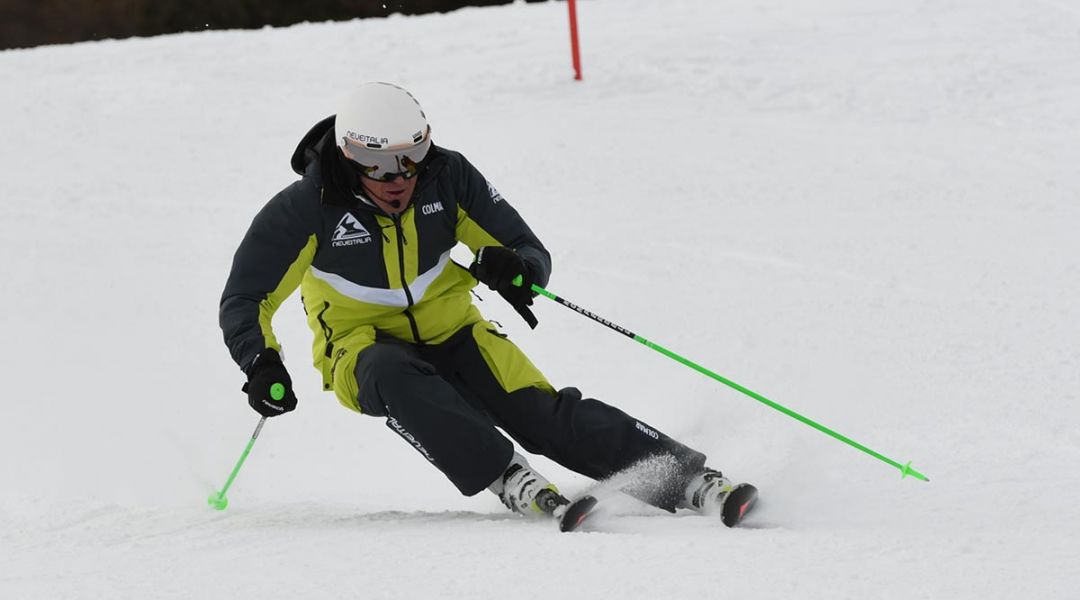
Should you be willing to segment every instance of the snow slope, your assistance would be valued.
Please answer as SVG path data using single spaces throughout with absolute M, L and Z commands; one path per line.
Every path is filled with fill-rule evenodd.
M 596 0 L 580 4 L 585 82 L 571 81 L 563 3 L 462 10 L 452 14 L 81 44 L 0 53 L 0 176 L 0 366 L 0 592 L 2 598 L 747 598 L 1076 598 L 1080 587 L 1080 396 L 1080 240 L 1080 9 L 1067 2 L 823 0 L 817 1 Z M 322 393 L 307 360 L 309 336 L 294 298 L 275 320 L 303 404 L 295 414 L 269 422 L 220 514 L 203 500 L 226 476 L 256 423 L 216 328 L 217 301 L 236 245 L 258 206 L 294 178 L 287 161 L 297 140 L 357 80 L 397 81 L 417 94 L 433 124 L 437 142 L 466 153 L 523 213 L 554 254 L 552 290 L 927 474 L 933 482 L 901 481 L 893 469 L 548 302 L 536 306 L 542 326 L 532 333 L 494 295 L 482 303 L 558 386 L 573 385 L 647 420 L 710 455 L 712 464 L 760 486 L 764 501 L 745 529 L 730 530 L 696 515 L 669 517 L 628 500 L 613 499 L 596 532 L 569 536 L 507 514 L 490 494 L 466 499 L 377 420 L 353 415 Z M 541 458 L 534 463 L 570 493 L 590 483 Z

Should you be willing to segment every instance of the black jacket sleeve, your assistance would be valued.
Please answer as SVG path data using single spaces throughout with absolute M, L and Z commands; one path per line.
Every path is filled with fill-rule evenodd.
M 232 267 L 221 298 L 219 310 L 219 323 L 232 358 L 245 371 L 259 352 L 266 348 L 281 349 L 271 329 L 271 320 L 278 307 L 297 287 L 311 263 L 318 245 L 318 231 L 321 221 L 319 210 L 319 190 L 309 181 L 301 179 L 272 198 L 255 217 L 234 256 Z
M 486 179 L 480 172 L 463 157 L 460 158 L 457 175 L 459 180 L 459 211 L 456 231 L 458 240 L 465 243 L 475 253 L 480 247 L 492 245 L 504 246 L 515 250 L 532 268 L 535 283 L 542 287 L 546 286 L 551 272 L 551 255 L 519 214 Z

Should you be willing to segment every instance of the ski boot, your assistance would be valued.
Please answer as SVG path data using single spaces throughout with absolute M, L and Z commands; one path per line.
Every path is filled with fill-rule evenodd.
M 757 497 L 757 489 L 752 485 L 744 483 L 736 484 L 724 477 L 720 471 L 714 469 L 706 468 L 703 472 L 692 478 L 685 490 L 683 507 L 689 508 L 706 515 L 720 514 L 722 522 L 729 527 L 736 526 L 753 505 Z
M 530 516 L 556 516 L 557 509 L 569 504 L 569 500 L 560 494 L 557 488 L 531 467 L 524 458 L 516 454 L 503 474 L 490 488 L 511 511 Z

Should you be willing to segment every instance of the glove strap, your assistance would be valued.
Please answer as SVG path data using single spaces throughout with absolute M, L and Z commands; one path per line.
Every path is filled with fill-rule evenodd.
M 535 329 L 539 322 L 529 307 L 525 305 L 513 306 L 517 313 L 527 322 L 531 329 Z

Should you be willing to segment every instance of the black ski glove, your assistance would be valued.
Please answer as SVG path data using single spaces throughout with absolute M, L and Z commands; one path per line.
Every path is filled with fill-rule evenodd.
M 521 258 L 513 249 L 497 246 L 485 246 L 478 250 L 475 260 L 469 268 L 471 274 L 491 289 L 498 292 L 525 320 L 531 328 L 535 328 L 539 322 L 529 308 L 533 303 L 534 294 L 531 289 L 534 277 L 528 262 Z M 512 282 L 519 274 L 522 278 L 522 286 L 515 286 Z
M 280 356 L 276 350 L 269 348 L 258 354 L 247 371 L 248 381 L 241 389 L 248 394 L 249 405 L 257 412 L 265 417 L 271 417 L 295 410 L 297 403 L 297 399 L 293 391 L 291 379 L 281 360 Z

